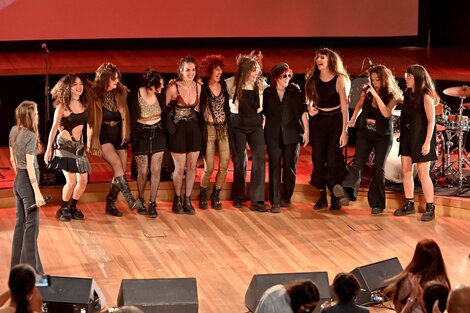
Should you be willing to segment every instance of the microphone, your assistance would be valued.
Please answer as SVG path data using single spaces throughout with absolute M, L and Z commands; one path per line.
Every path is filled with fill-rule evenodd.
M 35 204 L 31 205 L 31 206 L 27 208 L 27 212 L 30 213 L 31 213 L 37 209 L 38 209 L 38 205 L 36 204 Z M 45 203 L 46 203 L 52 199 L 53 198 L 49 195 L 46 195 L 44 198 Z
M 47 47 L 46 43 L 42 43 L 41 47 L 43 50 L 45 54 L 49 54 L 49 51 Z

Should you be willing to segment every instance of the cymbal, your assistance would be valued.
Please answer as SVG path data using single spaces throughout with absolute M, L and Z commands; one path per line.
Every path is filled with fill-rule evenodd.
M 467 86 L 460 86 L 458 87 L 451 87 L 444 90 L 443 93 L 449 96 L 465 98 L 463 97 L 470 97 L 470 88 Z

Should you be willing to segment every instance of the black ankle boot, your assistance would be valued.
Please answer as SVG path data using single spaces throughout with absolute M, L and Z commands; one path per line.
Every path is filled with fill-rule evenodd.
M 434 219 L 435 215 L 435 207 L 433 203 L 426 203 L 426 206 L 425 211 L 421 217 L 421 221 L 431 221 Z
M 106 198 L 106 202 L 105 213 L 113 216 L 120 217 L 123 215 L 122 212 L 117 209 L 115 205 L 118 195 L 120 191 L 118 186 L 112 182 L 111 181 L 110 189 L 108 194 Z
M 316 210 L 319 210 L 328 207 L 327 198 L 326 190 L 320 190 L 320 199 L 316 201 L 316 202 L 313 208 Z
M 340 199 L 333 194 L 331 194 L 331 201 L 330 205 L 329 210 L 334 210 L 332 211 L 340 210 L 342 206 L 341 207 Z
M 158 214 L 156 207 L 156 202 L 152 201 L 149 202 L 148 211 L 148 216 L 151 218 L 155 218 L 159 215 Z
M 403 216 L 416 213 L 415 212 L 414 204 L 414 200 L 412 199 L 405 199 L 404 205 L 398 209 L 394 211 L 394 215 L 397 216 Z
M 213 191 L 211 195 L 211 204 L 212 208 L 218 210 L 222 209 L 222 204 L 220 201 L 220 195 L 221 187 L 214 185 L 214 187 Z
M 184 199 L 184 205 L 183 203 L 184 211 L 185 213 L 190 215 L 194 215 L 195 213 L 195 211 L 192 205 L 191 201 L 191 197 L 189 196 L 185 196 Z
M 343 185 L 337 184 L 333 186 L 332 198 L 333 196 L 333 195 L 338 199 L 341 206 L 348 206 L 350 201 L 350 198 L 347 191 L 345 190 L 347 189 L 342 186 Z
M 181 202 L 181 197 L 176 195 L 175 194 L 173 203 L 172 208 L 173 213 L 178 214 L 183 214 L 185 213 Z
M 205 210 L 208 209 L 207 194 L 207 187 L 205 188 L 201 186 L 200 189 L 199 200 L 199 204 L 200 208 Z
M 137 213 L 144 215 L 148 214 L 147 213 L 147 208 L 145 206 L 145 200 L 143 198 L 139 197 L 140 206 L 137 209 Z
M 132 210 L 140 206 L 140 201 L 135 199 L 131 191 L 127 181 L 123 174 L 122 176 L 116 177 L 116 182 L 119 189 L 123 194 L 129 206 Z
M 78 200 L 77 200 L 73 198 L 72 199 L 70 202 L 70 208 L 71 218 L 77 220 L 82 220 L 84 219 L 84 215 L 76 206 Z
M 61 206 L 56 213 L 56 215 L 60 221 L 66 222 L 71 221 L 71 214 L 70 209 L 66 206 Z

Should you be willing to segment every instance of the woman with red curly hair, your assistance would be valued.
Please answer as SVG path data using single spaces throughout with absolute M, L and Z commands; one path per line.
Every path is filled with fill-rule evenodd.
M 230 110 L 228 101 L 229 97 L 226 88 L 226 83 L 221 79 L 224 64 L 222 55 L 208 55 L 202 59 L 200 69 L 203 82 L 200 101 L 202 127 L 204 151 L 204 171 L 201 177 L 199 203 L 201 209 L 208 209 L 207 196 L 207 191 L 212 173 L 214 171 L 215 151 L 217 147 L 219 154 L 219 164 L 213 191 L 211 195 L 211 204 L 212 208 L 219 210 L 222 206 L 219 195 L 226 177 L 230 156 L 230 152 L 228 136 L 228 125 Z

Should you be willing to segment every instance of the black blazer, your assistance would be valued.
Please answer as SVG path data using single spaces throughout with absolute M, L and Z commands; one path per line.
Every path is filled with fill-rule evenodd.
M 137 123 L 138 118 L 140 115 L 140 107 L 138 101 L 138 88 L 128 93 L 127 101 L 130 113 L 131 131 L 132 144 L 136 143 L 135 142 L 135 137 L 134 135 Z M 161 117 L 161 125 L 165 132 L 167 132 L 167 128 L 166 124 L 168 120 L 167 108 L 165 104 L 166 99 L 165 94 L 165 89 L 162 89 L 162 93 L 156 95 L 162 112 Z
M 301 121 L 302 114 L 306 111 L 305 99 L 302 92 L 296 85 L 290 84 L 285 91 L 282 104 L 280 100 L 275 87 L 271 86 L 265 89 L 263 96 L 263 109 L 262 113 L 266 118 L 264 130 L 266 145 L 278 145 L 282 136 L 284 144 L 296 144 L 301 142 L 302 140 L 303 129 Z

